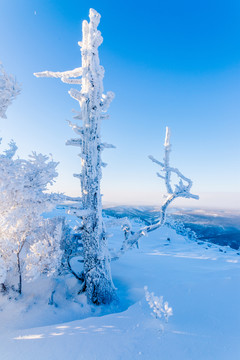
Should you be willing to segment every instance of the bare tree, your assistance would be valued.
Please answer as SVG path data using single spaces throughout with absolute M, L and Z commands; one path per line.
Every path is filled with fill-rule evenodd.
M 78 137 L 69 140 L 66 144 L 80 147 L 81 151 L 81 173 L 73 175 L 80 179 L 82 196 L 80 207 L 72 212 L 82 220 L 82 225 L 80 230 L 82 234 L 84 263 L 84 271 L 80 278 L 84 279 L 82 289 L 85 289 L 89 300 L 96 304 L 110 303 L 114 297 L 115 292 L 112 280 L 110 266 L 110 260 L 107 242 L 102 216 L 102 203 L 100 189 L 100 183 L 102 176 L 102 171 L 101 167 L 105 165 L 101 159 L 101 154 L 104 149 L 113 147 L 112 145 L 101 142 L 101 120 L 108 117 L 106 112 L 114 96 L 113 92 L 103 93 L 103 85 L 104 69 L 99 62 L 98 48 L 101 44 L 103 39 L 100 32 L 97 28 L 100 21 L 100 15 L 95 10 L 90 9 L 89 16 L 91 22 L 83 21 L 82 28 L 83 38 L 79 45 L 81 46 L 82 66 L 71 71 L 59 72 L 53 72 L 47 71 L 33 74 L 38 77 L 47 77 L 60 78 L 64 83 L 71 84 L 81 85 L 81 91 L 72 88 L 69 92 L 71 97 L 78 101 L 81 109 L 74 118 L 82 121 L 82 126 L 68 122 Z
M 165 222 L 167 209 L 170 204 L 177 198 L 186 198 L 199 199 L 199 196 L 195 195 L 191 193 L 192 181 L 188 178 L 183 175 L 178 169 L 170 166 L 170 154 L 171 150 L 170 137 L 170 131 L 168 127 L 166 127 L 166 133 L 164 147 L 165 154 L 162 162 L 157 160 L 152 156 L 150 154 L 149 159 L 161 167 L 162 174 L 157 172 L 157 176 L 164 180 L 166 188 L 167 194 L 163 203 L 160 210 L 160 215 L 158 220 L 153 224 L 145 227 L 136 232 L 132 232 L 126 236 L 126 233 L 125 236 L 124 241 L 120 250 L 117 254 L 113 254 L 112 258 L 117 259 L 124 253 L 138 243 L 139 239 L 143 236 L 147 235 L 147 233 L 151 232 L 163 226 Z M 178 184 L 172 185 L 172 174 L 176 174 L 179 180 Z

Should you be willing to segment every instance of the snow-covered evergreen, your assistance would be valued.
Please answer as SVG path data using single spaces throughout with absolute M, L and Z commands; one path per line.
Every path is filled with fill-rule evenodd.
M 46 71 L 34 74 L 38 77 L 49 77 L 60 78 L 64 83 L 81 85 L 81 90 L 73 89 L 69 91 L 70 96 L 78 101 L 82 111 L 77 114 L 74 119 L 82 121 L 82 126 L 70 123 L 71 126 L 78 137 L 68 140 L 66 144 L 69 145 L 78 146 L 81 150 L 80 154 L 82 170 L 80 174 L 73 175 L 80 179 L 81 184 L 82 200 L 81 206 L 78 210 L 74 209 L 74 214 L 83 220 L 81 228 L 84 254 L 84 287 L 86 289 L 89 300 L 96 304 L 107 303 L 111 302 L 114 297 L 114 288 L 111 277 L 110 262 L 105 231 L 102 216 L 102 204 L 100 188 L 100 183 L 102 176 L 102 172 L 101 167 L 105 165 L 101 159 L 102 149 L 114 147 L 101 141 L 101 121 L 107 117 L 106 112 L 114 96 L 113 92 L 103 93 L 103 86 L 104 68 L 100 65 L 98 52 L 98 48 L 101 44 L 103 39 L 100 32 L 97 28 L 100 21 L 100 15 L 94 9 L 90 9 L 89 16 L 91 22 L 83 21 L 82 28 L 82 41 L 78 43 L 81 47 L 82 61 L 82 66 L 71 71 L 59 72 L 54 72 Z

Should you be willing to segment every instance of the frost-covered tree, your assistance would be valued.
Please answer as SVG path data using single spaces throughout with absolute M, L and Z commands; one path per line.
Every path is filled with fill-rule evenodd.
M 29 160 L 18 159 L 13 160 L 17 149 L 16 145 L 12 140 L 9 145 L 9 149 L 0 155 L 0 283 L 3 289 L 6 289 L 6 281 L 21 294 L 22 290 L 22 279 L 24 274 L 29 279 L 34 279 L 41 273 L 51 274 L 59 268 L 62 256 L 61 244 L 62 230 L 62 223 L 53 219 L 46 220 L 40 215 L 44 212 L 49 211 L 55 206 L 59 199 L 59 195 L 46 193 L 47 187 L 53 183 L 54 179 L 57 175 L 56 169 L 57 163 L 53 161 L 49 161 L 48 157 L 41 154 L 32 153 Z M 0 62 L 0 118 L 6 118 L 6 111 L 8 107 L 20 92 L 20 88 L 13 76 L 6 73 Z M 17 288 L 14 286 L 16 282 L 17 277 Z
M 168 207 L 175 199 L 180 198 L 190 198 L 198 200 L 199 196 L 191 193 L 192 181 L 181 173 L 178 169 L 170 166 L 170 154 L 171 150 L 170 137 L 170 129 L 166 126 L 166 132 L 165 141 L 164 145 L 165 155 L 162 162 L 158 161 L 154 157 L 150 155 L 149 159 L 155 163 L 160 166 L 163 175 L 157 172 L 157 176 L 161 178 L 165 181 L 166 191 L 167 189 L 167 195 L 165 195 L 165 201 L 161 207 L 160 218 L 160 222 L 162 226 L 165 222 L 166 216 L 166 211 Z M 178 184 L 172 185 L 172 175 L 175 174 L 178 178 Z
M 40 154 L 33 153 L 30 157 L 31 160 L 13 159 L 17 148 L 14 142 L 11 142 L 9 148 L 4 154 L 0 155 L 0 264 L 0 283 L 4 283 L 8 274 L 10 278 L 10 282 L 11 286 L 18 276 L 17 286 L 17 290 L 21 295 L 22 289 L 22 279 L 25 268 L 25 260 L 28 255 L 27 269 L 33 273 L 34 269 L 40 273 L 43 268 L 48 271 L 43 262 L 44 260 L 46 264 L 46 257 L 51 258 L 49 261 L 49 266 L 53 267 L 56 262 L 54 260 L 58 253 L 60 244 L 59 236 L 60 228 L 59 226 L 49 236 L 47 230 L 47 225 L 42 217 L 42 213 L 52 210 L 55 206 L 59 199 L 57 195 L 46 193 L 47 187 L 53 183 L 54 179 L 57 175 L 56 169 L 57 163 Z M 35 259 L 35 262 L 30 263 L 30 259 Z M 53 250 L 57 253 L 52 256 Z M 31 277 L 37 277 L 34 273 Z
M 104 68 L 100 65 L 98 52 L 98 48 L 101 44 L 103 39 L 100 32 L 97 28 L 100 21 L 100 15 L 94 9 L 90 9 L 89 16 L 91 22 L 83 21 L 82 28 L 82 42 L 80 42 L 82 59 L 82 66 L 70 71 L 58 72 L 45 71 L 40 73 L 34 73 L 38 77 L 47 77 L 60 78 L 64 83 L 80 85 L 82 90 L 71 89 L 69 93 L 71 97 L 78 101 L 81 111 L 76 114 L 75 119 L 82 121 L 82 126 L 70 122 L 70 125 L 78 137 L 70 140 L 65 144 L 80 147 L 81 167 L 81 173 L 73 175 L 80 179 L 82 196 L 81 208 L 74 210 L 74 214 L 82 219 L 81 233 L 83 246 L 84 265 L 83 282 L 83 286 L 86 290 L 87 294 L 89 300 L 96 304 L 108 303 L 112 301 L 115 292 L 112 280 L 110 266 L 110 261 L 107 244 L 107 240 L 103 223 L 102 214 L 102 203 L 100 189 L 100 183 L 102 175 L 102 171 L 101 167 L 106 165 L 101 161 L 101 154 L 104 149 L 114 147 L 110 144 L 102 143 L 100 129 L 102 120 L 108 117 L 106 113 L 108 107 L 114 96 L 113 92 L 103 93 L 103 86 Z
M 186 198 L 199 199 L 199 196 L 191 193 L 192 181 L 188 178 L 183 175 L 178 169 L 170 166 L 170 153 L 171 149 L 170 138 L 170 131 L 168 127 L 166 127 L 166 133 L 164 146 L 164 150 L 165 154 L 162 162 L 157 160 L 152 156 L 148 158 L 161 167 L 162 174 L 157 172 L 157 176 L 164 179 L 167 193 L 164 197 L 165 199 L 160 209 L 160 215 L 158 220 L 152 224 L 144 227 L 138 231 L 134 232 L 129 232 L 127 238 L 125 235 L 124 241 L 120 250 L 118 253 L 113 255 L 113 259 L 117 259 L 124 253 L 135 245 L 137 245 L 140 238 L 157 229 L 163 226 L 165 222 L 166 218 L 166 212 L 168 207 L 175 199 L 180 198 Z M 174 174 L 178 177 L 178 184 L 172 185 L 172 175 Z
M 8 75 L 5 71 L 2 64 L 0 62 L 0 118 L 6 118 L 6 111 L 8 107 L 20 92 L 20 88 L 18 84 L 12 75 Z

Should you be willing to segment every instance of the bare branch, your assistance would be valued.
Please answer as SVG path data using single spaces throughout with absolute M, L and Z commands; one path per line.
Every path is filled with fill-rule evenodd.
M 106 95 L 104 94 L 102 94 L 102 100 L 100 104 L 100 106 L 103 108 L 101 109 L 104 113 L 105 112 L 107 111 L 109 106 L 113 99 L 114 99 L 115 95 L 113 92 L 109 91 Z
M 68 92 L 71 97 L 80 102 L 86 100 L 86 96 L 81 92 L 77 90 L 72 88 L 72 90 L 71 88 Z
M 68 146 L 68 145 L 80 147 L 82 144 L 82 139 L 78 138 L 74 139 L 73 138 L 69 140 L 67 140 L 65 144 Z
M 117 147 L 111 144 L 105 143 L 101 143 L 99 146 L 101 150 L 108 148 L 108 149 L 112 148 L 112 149 Z
M 34 76 L 39 77 L 57 78 L 63 79 L 62 78 L 68 79 L 71 78 L 76 78 L 82 76 L 83 69 L 81 68 L 83 67 L 79 67 L 69 71 L 59 72 L 46 71 L 34 73 Z
M 84 132 L 84 131 L 83 127 L 81 127 L 76 124 L 71 122 L 72 121 L 67 120 L 67 121 L 69 125 L 77 135 L 83 136 Z

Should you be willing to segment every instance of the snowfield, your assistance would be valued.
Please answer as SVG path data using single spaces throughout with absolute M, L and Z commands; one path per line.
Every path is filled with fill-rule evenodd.
M 240 318 L 239 311 L 240 289 L 240 257 L 235 250 L 205 243 L 200 245 L 179 235 L 172 229 L 164 227 L 141 239 L 139 249 L 131 250 L 118 260 L 112 263 L 112 273 L 115 285 L 118 289 L 119 302 L 108 307 L 99 307 L 87 305 L 85 295 L 77 295 L 77 283 L 68 275 L 65 280 L 56 280 L 43 278 L 34 283 L 25 284 L 23 288 L 23 299 L 9 301 L 1 296 L 0 329 L 0 360 L 36 360 L 41 359 L 60 360 L 64 359 L 85 360 L 131 359 L 192 360 L 227 360 L 240 358 Z M 149 291 L 163 297 L 174 310 L 167 324 L 163 319 L 156 319 L 151 315 L 152 311 L 145 298 L 144 286 L 148 286 Z M 118 230 L 114 229 L 110 246 L 118 245 L 113 243 L 122 236 Z M 48 304 L 53 285 L 57 288 L 53 298 L 53 305 Z

